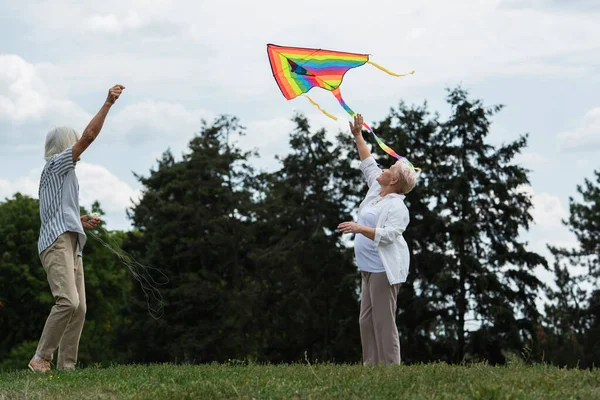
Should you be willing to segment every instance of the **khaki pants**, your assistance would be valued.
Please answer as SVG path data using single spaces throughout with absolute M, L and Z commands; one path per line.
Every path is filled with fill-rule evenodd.
M 396 324 L 396 304 L 399 284 L 390 285 L 385 272 L 379 273 L 361 272 L 362 278 L 361 310 L 359 319 L 364 365 L 377 365 L 381 363 L 388 365 L 400 365 L 400 346 L 398 332 Z
M 49 285 L 56 302 L 52 308 L 39 342 L 36 353 L 45 359 L 52 360 L 54 352 L 59 348 L 57 368 L 62 369 L 73 369 L 77 361 L 78 348 L 86 312 L 86 301 L 82 260 L 78 255 L 78 237 L 76 232 L 65 232 L 48 248 L 41 253 L 40 257 L 44 268 L 46 272 Z

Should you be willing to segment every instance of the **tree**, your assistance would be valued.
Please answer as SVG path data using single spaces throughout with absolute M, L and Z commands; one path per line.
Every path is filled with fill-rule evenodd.
M 251 194 L 246 188 L 254 173 L 248 164 L 250 153 L 244 153 L 230 143 L 230 138 L 244 132 L 236 119 L 224 116 L 218 119 L 210 126 L 204 123 L 202 129 L 189 143 L 189 152 L 178 162 L 169 151 L 165 152 L 156 170 L 151 170 L 148 177 L 136 176 L 144 186 L 143 197 L 131 211 L 130 216 L 141 235 L 138 239 L 130 238 L 127 246 L 138 255 L 141 262 L 161 270 L 170 280 L 169 284 L 161 288 L 164 304 L 164 316 L 156 321 L 151 319 L 139 308 L 132 313 L 131 346 L 130 350 L 137 361 L 169 361 L 192 362 L 224 361 L 230 358 L 241 359 L 252 353 L 253 302 L 256 295 L 252 278 L 252 266 L 247 257 L 253 244 L 250 209 L 252 202 Z M 136 285 L 138 296 L 142 295 Z
M 354 362 L 360 359 L 360 344 L 358 322 L 359 309 L 357 296 L 358 274 L 353 262 L 353 250 L 343 245 L 337 226 L 340 222 L 351 219 L 348 206 L 354 206 L 345 196 L 352 193 L 352 183 L 342 178 L 350 171 L 350 160 L 339 155 L 340 150 L 325 138 L 325 129 L 312 133 L 305 117 L 298 115 L 294 118 L 296 129 L 290 136 L 291 154 L 281 159 L 281 169 L 274 173 L 263 175 L 260 180 L 260 200 L 256 207 L 256 242 L 252 257 L 256 265 L 260 284 L 259 323 L 257 331 L 261 334 L 260 358 L 274 362 L 288 362 L 303 359 L 305 351 L 309 357 L 323 361 Z
M 440 192 L 435 209 L 441 215 L 447 212 L 446 223 L 453 263 L 446 276 L 457 287 L 455 316 L 457 324 L 458 345 L 456 359 L 462 360 L 465 348 L 465 317 L 472 311 L 483 327 L 498 335 L 505 334 L 508 347 L 521 346 L 520 331 L 524 331 L 528 339 L 535 340 L 535 330 L 540 317 L 534 300 L 543 284 L 534 276 L 533 269 L 540 265 L 546 265 L 546 260 L 537 254 L 527 251 L 523 242 L 518 239 L 520 229 L 527 230 L 532 219 L 530 212 L 532 206 L 530 197 L 520 188 L 529 184 L 526 170 L 510 162 L 527 144 L 527 136 L 521 136 L 518 140 L 496 148 L 485 141 L 489 133 L 490 117 L 502 109 L 501 105 L 486 110 L 480 100 L 470 101 L 467 97 L 467 92 L 459 88 L 450 91 L 447 99 L 453 110 L 453 115 L 440 127 L 440 150 L 445 160 L 442 165 L 437 166 L 436 182 Z
M 39 201 L 23 195 L 17 192 L 13 197 L 0 204 L 0 360 L 5 360 L 4 367 L 23 367 L 29 359 L 19 360 L 8 359 L 9 352 L 19 346 L 25 346 L 29 358 L 32 356 L 46 319 L 47 313 L 54 301 L 48 287 L 44 270 L 39 257 L 37 247 L 40 226 Z M 19 362 L 24 362 L 20 366 L 14 365 Z M 16 350 L 16 354 L 23 352 Z
M 569 199 L 570 216 L 568 220 L 563 222 L 575 236 L 578 242 L 578 248 L 568 249 L 549 246 L 555 260 L 555 288 L 549 288 L 547 292 L 550 302 L 546 307 L 546 331 L 544 335 L 547 341 L 543 349 L 548 353 L 547 359 L 560 365 L 590 367 L 600 362 L 600 288 L 598 284 L 600 272 L 600 172 L 595 171 L 596 182 L 585 178 L 584 185 L 577 185 L 577 191 L 582 200 Z
M 579 245 L 579 249 L 571 250 L 552 248 L 553 252 L 556 254 L 568 257 L 576 264 L 586 267 L 590 277 L 595 278 L 594 282 L 594 286 L 598 288 L 597 281 L 600 276 L 600 171 L 594 171 L 596 182 L 585 178 L 584 186 L 578 185 L 577 192 L 582 196 L 582 202 L 577 202 L 574 198 L 570 197 L 569 202 L 570 216 L 568 221 L 564 222 L 575 236 Z

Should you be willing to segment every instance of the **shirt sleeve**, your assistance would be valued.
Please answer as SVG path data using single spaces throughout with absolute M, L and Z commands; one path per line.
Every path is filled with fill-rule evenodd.
M 75 164 L 72 158 L 72 146 L 62 152 L 53 156 L 52 160 L 52 164 L 53 172 L 59 175 L 64 175 L 66 174 L 75 168 Z
M 376 181 L 376 178 L 382 174 L 382 170 L 377 166 L 377 164 L 372 156 L 369 156 L 362 161 L 360 165 L 361 170 L 369 188 L 371 188 Z
M 374 244 L 376 247 L 382 245 L 387 245 L 394 242 L 405 231 L 409 221 L 409 215 L 406 207 L 397 207 L 393 205 L 385 219 L 383 226 L 375 229 L 375 233 Z

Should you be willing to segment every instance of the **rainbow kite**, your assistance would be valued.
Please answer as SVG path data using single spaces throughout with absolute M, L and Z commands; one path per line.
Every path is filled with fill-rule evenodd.
M 396 74 L 369 60 L 369 54 L 361 54 L 317 49 L 293 47 L 285 47 L 272 44 L 268 44 L 267 49 L 270 63 L 274 77 L 282 93 L 288 101 L 301 95 L 307 98 L 313 105 L 330 118 L 337 120 L 336 117 L 324 110 L 305 93 L 314 87 L 319 87 L 331 91 L 341 105 L 351 117 L 357 114 L 346 104 L 341 95 L 340 88 L 344 75 L 350 69 L 362 66 L 367 63 L 393 76 L 399 77 L 414 73 L 414 71 L 407 74 Z M 364 123 L 365 128 L 372 133 L 379 146 L 390 155 L 409 164 L 413 169 L 418 170 L 404 157 L 400 156 L 392 149 L 381 141 L 375 134 L 369 125 Z

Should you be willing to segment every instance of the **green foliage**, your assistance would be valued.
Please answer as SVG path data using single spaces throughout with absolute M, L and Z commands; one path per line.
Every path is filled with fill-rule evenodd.
M 600 358 L 600 287 L 598 280 L 600 273 L 600 172 L 595 171 L 596 182 L 586 179 L 583 186 L 576 187 L 581 199 L 580 201 L 570 198 L 570 218 L 563 223 L 575 234 L 579 246 L 574 249 L 549 247 L 554 256 L 555 288 L 549 288 L 547 292 L 549 302 L 546 306 L 546 327 L 540 332 L 544 339 L 544 349 L 549 359 L 559 365 L 587 367 L 597 365 Z
M 11 198 L 0 204 L 0 263 L 0 361 L 21 353 L 17 352 L 9 356 L 11 349 L 23 342 L 37 340 L 43 328 L 48 312 L 54 302 L 48 287 L 44 270 L 38 255 L 37 242 L 40 227 L 39 208 L 39 201 L 17 193 Z M 34 355 L 30 354 L 25 363 Z
M 339 235 L 331 233 L 343 218 L 349 218 L 333 194 L 331 178 L 336 158 L 322 132 L 310 136 L 307 121 L 300 117 L 296 118 L 298 129 L 290 138 L 293 154 L 284 159 L 282 169 L 276 173 L 255 175 L 248 163 L 251 153 L 243 153 L 230 143 L 230 138 L 243 132 L 235 119 L 223 117 L 210 126 L 206 125 L 190 143 L 189 150 L 179 162 L 167 151 L 149 177 L 138 177 L 145 188 L 144 196 L 131 213 L 135 225 L 143 234 L 143 239 L 128 243 L 149 264 L 161 269 L 170 278 L 170 285 L 164 288 L 165 314 L 161 320 L 154 321 L 138 314 L 130 332 L 134 336 L 132 351 L 139 361 L 170 361 L 193 362 L 222 361 L 232 358 L 288 361 L 299 360 L 307 350 L 311 357 L 323 359 L 357 359 L 359 345 L 356 326 L 356 273 L 351 260 L 351 251 L 339 246 Z
M 258 308 L 256 312 L 260 344 L 259 359 L 276 362 L 300 360 L 306 350 L 310 359 L 345 361 L 355 361 L 361 358 L 357 321 L 359 311 L 356 291 L 359 277 L 353 262 L 353 250 L 341 245 L 337 224 L 352 219 L 347 206 L 354 207 L 345 197 L 346 183 L 338 172 L 344 169 L 348 171 L 349 161 L 338 156 L 339 149 L 325 139 L 325 131 L 310 132 L 308 121 L 303 116 L 295 116 L 296 129 L 290 136 L 291 154 L 282 159 L 282 167 L 278 172 L 261 176 L 261 199 L 256 206 L 256 238 L 251 257 L 255 264 L 260 291 Z
M 37 341 L 23 341 L 11 348 L 7 355 L 2 360 L 0 363 L 0 371 L 21 370 L 26 367 L 27 364 L 32 357 L 35 352 L 37 348 Z
M 40 227 L 39 212 L 39 201 L 17 193 L 13 198 L 0 203 L 0 253 L 0 356 L 1 361 L 0 368 L 24 368 L 33 355 L 47 317 L 54 302 L 37 250 L 37 241 Z M 117 332 L 126 326 L 123 309 L 127 303 L 127 297 L 131 290 L 131 282 L 125 268 L 97 242 L 90 237 L 84 250 L 84 269 L 88 310 L 80 347 L 80 360 L 83 365 L 93 363 L 107 363 L 117 361 L 126 361 L 126 357 L 118 353 L 116 346 Z M 122 232 L 110 233 L 100 229 L 97 233 L 106 241 L 121 242 L 124 236 Z M 93 205 L 93 211 L 104 214 L 97 203 Z M 87 212 L 82 208 L 82 214 Z
M 177 162 L 168 150 L 148 177 L 137 176 L 145 188 L 143 197 L 130 214 L 135 225 L 143 234 L 142 238 L 131 238 L 127 246 L 145 263 L 163 271 L 171 282 L 160 290 L 164 298 L 165 313 L 163 318 L 157 321 L 151 319 L 138 307 L 132 312 L 135 320 L 130 330 L 131 350 L 138 360 L 194 362 L 251 356 L 253 334 L 248 326 L 253 321 L 252 308 L 256 292 L 251 277 L 253 267 L 246 256 L 252 248 L 253 237 L 249 207 L 253 204 L 247 183 L 252 177 L 252 171 L 247 162 L 250 155 L 229 144 L 229 138 L 242 132 L 235 118 L 222 117 L 211 126 L 204 124 L 202 130 L 190 142 L 188 152 Z M 142 294 L 136 289 L 138 297 Z

